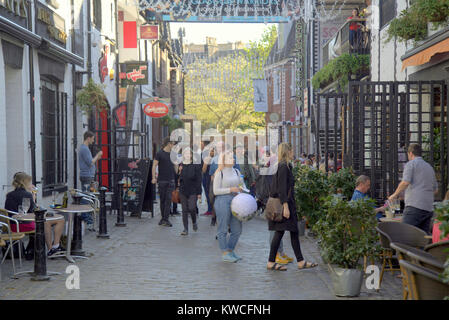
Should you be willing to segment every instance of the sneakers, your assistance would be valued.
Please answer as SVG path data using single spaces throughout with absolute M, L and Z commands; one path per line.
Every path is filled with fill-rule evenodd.
M 289 263 L 289 261 L 281 256 L 279 253 L 277 253 L 275 262 L 282 265 L 285 265 Z
M 243 259 L 239 256 L 233 251 L 232 250 L 231 254 L 236 260 L 237 258 L 237 262 L 238 261 Z
M 227 262 L 234 263 L 238 261 L 238 259 L 237 258 L 233 256 L 232 252 L 227 252 L 227 253 L 222 255 L 222 258 L 223 262 Z
M 193 230 L 196 232 L 198 230 L 198 226 L 196 222 L 194 225 L 193 223 Z
M 96 231 L 93 224 L 87 224 L 87 230 L 91 232 L 95 232 Z
M 188 235 L 188 231 L 187 230 L 183 230 L 181 233 L 182 236 L 184 236 Z
M 47 256 L 49 256 L 49 257 L 53 255 L 58 252 L 63 251 L 65 250 L 61 247 L 61 245 L 58 246 L 60 247 L 54 248 L 52 248 L 48 251 Z
M 200 215 L 205 216 L 211 216 L 212 214 L 212 212 L 208 211 Z

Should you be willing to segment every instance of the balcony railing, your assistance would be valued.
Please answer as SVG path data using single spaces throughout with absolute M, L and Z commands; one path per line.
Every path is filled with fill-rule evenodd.
M 323 46 L 323 67 L 331 60 L 338 57 L 344 53 L 357 54 L 370 54 L 370 31 L 364 25 L 366 19 L 352 19 L 344 23 L 333 37 Z M 359 23 L 359 29 L 356 31 L 350 30 L 350 25 L 354 23 Z

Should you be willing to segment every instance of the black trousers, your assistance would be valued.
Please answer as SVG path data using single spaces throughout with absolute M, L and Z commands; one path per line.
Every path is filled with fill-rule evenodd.
M 433 216 L 433 212 L 422 210 L 411 206 L 407 206 L 404 210 L 404 214 L 402 222 L 405 223 L 412 225 L 424 231 L 428 234 L 430 234 L 430 228 L 431 220 Z
M 197 196 L 195 195 L 185 196 L 184 194 L 180 193 L 180 197 L 182 208 L 182 216 L 184 228 L 184 230 L 188 231 L 188 218 L 190 214 L 192 221 L 193 224 L 196 224 L 197 206 Z
M 158 186 L 160 197 L 160 204 L 161 218 L 164 222 L 169 220 L 169 216 L 171 209 L 171 201 L 172 193 L 175 187 L 174 181 L 160 181 L 159 183 L 158 181 Z
M 269 262 L 275 262 L 276 257 L 279 247 L 280 243 L 285 232 L 286 231 L 275 231 L 275 233 L 271 243 L 270 253 L 269 258 Z M 301 250 L 299 240 L 299 233 L 297 232 L 290 232 L 291 242 L 292 247 L 294 251 L 296 258 L 298 262 L 304 260 Z

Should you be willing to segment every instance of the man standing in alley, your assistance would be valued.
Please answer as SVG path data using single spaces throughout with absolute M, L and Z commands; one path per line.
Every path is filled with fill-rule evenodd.
M 411 144 L 408 149 L 408 161 L 404 167 L 403 178 L 394 194 L 389 197 L 389 201 L 395 200 L 405 189 L 405 208 L 402 222 L 413 225 L 429 233 L 431 219 L 433 215 L 433 207 L 434 197 L 438 191 L 438 186 L 434 170 L 422 157 L 422 150 L 420 145 L 416 144 Z
M 91 184 L 94 180 L 96 167 L 94 166 L 97 162 L 102 156 L 103 152 L 99 151 L 93 159 L 89 146 L 95 142 L 95 135 L 90 131 L 85 132 L 83 137 L 84 141 L 79 150 L 79 160 L 80 174 L 81 190 L 89 193 Z M 93 222 L 91 213 L 84 213 L 81 215 L 81 219 L 86 222 L 89 231 L 94 231 Z
M 169 222 L 169 216 L 171 209 L 171 202 L 172 192 L 174 191 L 175 187 L 176 168 L 170 157 L 171 151 L 174 145 L 174 142 L 170 141 L 170 137 L 166 137 L 163 142 L 162 149 L 157 152 L 152 168 L 152 183 L 154 184 L 158 183 L 158 188 L 160 196 L 160 206 L 161 218 L 159 225 L 170 227 L 173 225 Z M 158 168 L 158 175 L 156 180 L 156 168 Z

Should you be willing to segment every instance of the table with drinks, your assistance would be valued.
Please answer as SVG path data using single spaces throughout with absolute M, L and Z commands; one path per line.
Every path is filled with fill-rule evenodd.
M 396 199 L 392 201 L 387 201 L 385 204 L 385 217 L 381 218 L 380 219 L 381 222 L 402 222 L 403 214 L 401 214 L 400 201 L 401 200 Z

